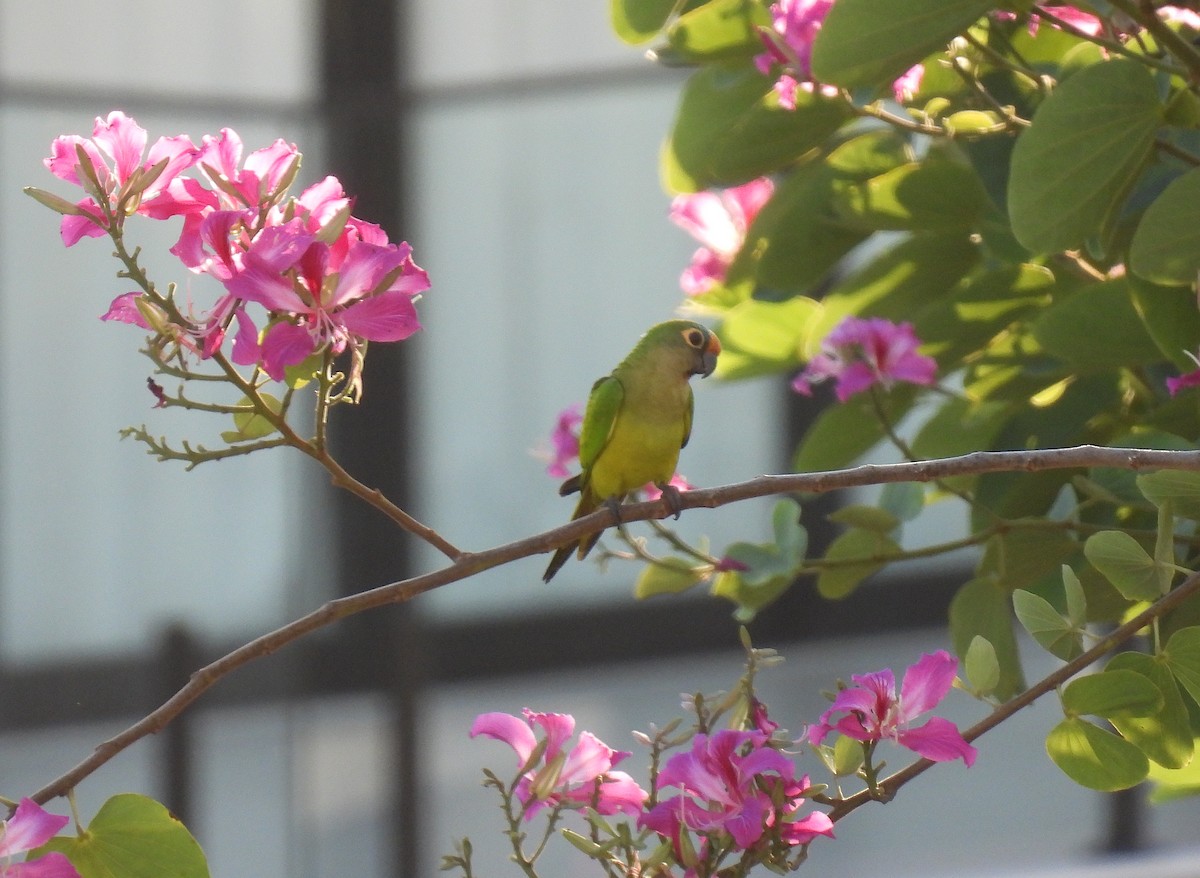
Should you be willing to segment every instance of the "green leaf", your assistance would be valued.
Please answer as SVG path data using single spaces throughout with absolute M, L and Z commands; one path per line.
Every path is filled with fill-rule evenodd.
M 1200 472 L 1169 470 L 1160 470 L 1156 472 L 1138 475 L 1136 481 L 1138 488 L 1146 498 L 1159 507 L 1169 502 L 1174 513 L 1182 517 L 1194 520 L 1200 520 Z
M 1144 213 L 1132 240 L 1129 255 L 1129 266 L 1132 271 L 1151 282 L 1162 284 L 1189 284 L 1194 282 L 1200 269 L 1200 167 L 1187 172 L 1168 185 Z
M 779 576 L 790 577 L 802 566 L 807 548 L 807 532 L 799 522 L 800 512 L 798 504 L 791 500 L 781 500 L 774 505 L 772 512 L 774 542 L 761 544 L 742 542 L 734 543 L 726 549 L 725 557 L 743 565 L 746 569 L 738 572 L 740 577 L 749 585 L 760 585 Z
M 1131 600 L 1153 600 L 1159 596 L 1158 574 L 1156 562 L 1133 537 L 1123 531 L 1104 531 L 1090 536 L 1084 545 L 1084 553 L 1091 564 L 1105 576 L 1124 597 Z
M 781 168 L 826 140 L 849 116 L 849 110 L 839 101 L 801 91 L 794 112 L 780 107 L 773 89 L 774 81 L 747 64 L 737 67 L 714 65 L 702 68 L 688 80 L 663 155 L 663 179 L 669 192 L 693 192 L 716 185 L 738 184 Z
M 1175 678 L 1194 701 L 1200 704 L 1200 625 L 1178 629 L 1170 637 L 1165 648 L 1162 652 L 1162 657 Z
M 662 563 L 649 563 L 643 569 L 635 582 L 634 595 L 638 600 L 661 594 L 674 594 L 682 592 L 702 582 L 707 576 L 709 571 L 704 567 L 697 567 L 694 563 L 680 557 L 671 556 L 662 559 Z
M 1162 354 L 1182 371 L 1191 371 L 1195 366 L 1185 352 L 1194 351 L 1200 343 L 1200 308 L 1197 308 L 1196 296 L 1190 286 L 1162 286 L 1153 284 L 1135 275 L 1127 276 L 1133 304 L 1147 332 L 1159 348 Z
M 1092 715 L 1108 718 L 1120 714 L 1128 716 L 1145 717 L 1160 712 L 1165 702 L 1158 687 L 1146 676 L 1137 672 L 1118 668 L 1074 678 L 1062 691 L 1062 706 L 1069 715 Z
M 888 511 L 879 507 L 859 504 L 848 504 L 827 515 L 828 520 L 848 527 L 857 528 L 883 534 L 889 534 L 896 530 L 900 523 L 898 519 Z
M 979 577 L 965 583 L 952 600 L 949 611 L 951 631 L 955 653 L 964 660 L 975 637 L 982 637 L 992 645 L 999 667 L 999 681 L 994 688 L 994 695 L 1001 701 L 1007 700 L 1025 688 L 1016 638 L 1013 631 L 1009 591 L 989 577 Z
M 1008 199 L 1012 228 L 1019 242 L 1035 253 L 1047 253 L 1076 248 L 1101 229 L 1133 184 L 1149 156 L 1163 115 L 1154 78 L 1140 62 L 1120 58 L 1084 68 L 1060 84 L 1038 109 L 1029 128 L 1019 137 L 1013 151 Z
M 925 487 L 922 483 L 908 482 L 893 482 L 883 486 L 879 500 L 879 508 L 887 511 L 899 522 L 910 521 L 916 518 L 925 508 Z
M 664 26 L 676 4 L 676 0 L 610 0 L 610 15 L 613 27 L 618 37 L 627 43 L 636 44 L 646 42 L 658 34 Z
M 774 373 L 798 365 L 809 327 L 820 310 L 820 305 L 814 300 L 799 295 L 781 302 L 770 302 L 748 299 L 736 305 L 724 314 L 718 333 L 721 339 L 722 351 L 717 367 L 717 377 L 729 380 Z
M 184 825 L 161 804 L 144 796 L 126 793 L 113 796 L 104 803 L 82 835 L 77 837 L 59 836 L 37 850 L 36 855 L 51 851 L 64 852 L 83 878 L 207 878 L 209 871 L 203 851 Z
M 824 561 L 848 562 L 863 558 L 862 563 L 850 563 L 840 566 L 822 569 L 817 578 L 817 589 L 821 596 L 827 599 L 840 599 L 846 597 L 855 590 L 862 581 L 884 567 L 886 562 L 883 558 L 901 553 L 900 546 L 886 535 L 867 530 L 854 529 L 841 534 L 831 543 L 824 557 Z
M 780 185 L 752 223 L 741 249 L 728 270 L 726 283 L 734 285 L 752 279 L 759 286 L 773 291 L 792 292 L 807 291 L 825 277 L 832 267 L 867 236 L 866 232 L 837 225 L 828 216 L 836 173 L 827 163 L 815 161 L 794 169 Z
M 897 321 L 911 319 L 914 312 L 947 296 L 964 276 L 975 267 L 980 257 L 980 248 L 968 238 L 956 233 L 924 233 L 907 237 L 874 258 L 833 288 L 823 299 L 824 310 L 811 329 L 812 337 L 819 341 L 847 315 L 882 317 Z
M 1107 663 L 1106 672 L 1120 670 L 1142 674 L 1158 689 L 1163 702 L 1162 709 L 1145 716 L 1112 715 L 1108 718 L 1123 736 L 1138 747 L 1152 760 L 1163 767 L 1175 769 L 1181 768 L 1191 760 L 1194 752 L 1194 743 L 1183 698 L 1166 662 L 1156 657 L 1139 653 L 1127 652 L 1117 654 Z
M 235 430 L 224 432 L 222 436 L 227 442 L 248 441 L 266 437 L 276 432 L 275 427 L 265 418 L 256 412 L 249 411 L 236 413 L 232 416 Z M 281 400 L 269 393 L 259 391 L 259 395 L 271 411 L 277 414 L 283 409 Z M 250 406 L 251 402 L 248 397 L 242 397 L 236 404 L 240 406 Z
M 846 777 L 853 776 L 863 764 L 864 758 L 863 743 L 844 735 L 839 735 L 832 746 L 833 753 L 832 768 L 834 774 L 839 777 Z
M 1149 779 L 1155 785 L 1148 798 L 1151 804 L 1157 805 L 1183 798 L 1200 795 L 1200 760 L 1194 759 L 1179 769 L 1165 768 L 1155 764 L 1150 765 Z
M 1074 627 L 1081 628 L 1087 623 L 1087 604 L 1086 595 L 1079 578 L 1071 568 L 1064 564 L 1062 568 L 1062 576 L 1067 614 L 1068 619 Z
M 806 430 L 794 457 L 793 466 L 797 472 L 815 472 L 837 469 L 848 465 L 876 445 L 883 438 L 883 429 L 870 405 L 851 398 L 847 403 L 832 405 L 825 409 Z
M 1146 755 L 1133 744 L 1082 719 L 1074 717 L 1065 720 L 1053 729 L 1047 737 L 1046 748 L 1051 759 L 1065 774 L 1077 783 L 1087 788 L 1109 792 L 1129 788 L 1144 780 L 1150 770 Z
M 979 0 L 941 0 L 937 4 L 924 0 L 837 0 L 825 18 L 813 46 L 812 65 L 813 76 L 817 81 L 849 88 L 890 83 L 929 54 L 939 50 L 988 11 L 993 4 Z
M 972 638 L 965 657 L 964 666 L 967 679 L 976 694 L 985 695 L 993 691 L 1000 682 L 1000 668 L 995 648 L 986 638 L 977 635 Z
M 1053 274 L 1044 266 L 1029 264 L 989 266 L 965 278 L 951 294 L 921 310 L 914 319 L 914 329 L 923 342 L 923 352 L 933 355 L 944 365 L 954 364 L 983 347 L 989 341 L 1016 321 L 1049 304 L 1055 281 Z
M 1162 355 L 1158 346 L 1146 331 L 1132 301 L 1128 284 L 1123 278 L 1105 283 L 1087 285 L 1073 295 L 1059 299 L 1043 311 L 1033 325 L 1033 336 L 1047 352 L 1061 358 L 1077 369 L 1103 369 L 1143 365 L 1159 361 Z
M 683 14 L 670 25 L 667 31 L 667 45 L 653 52 L 660 62 L 668 65 L 705 63 L 751 56 L 762 52 L 763 44 L 757 28 L 771 26 L 770 15 L 762 4 L 748 0 L 711 0 Z
M 1027 588 L 1057 571 L 1063 562 L 1077 552 L 1077 543 L 1060 530 L 1035 527 L 1019 527 L 990 538 L 978 566 L 979 572 L 992 574 L 998 582 L 1009 589 Z
M 1059 614 L 1049 602 L 1040 596 L 1024 590 L 1016 590 L 1013 594 L 1014 611 L 1018 619 L 1035 641 L 1052 654 L 1066 662 L 1074 658 L 1083 652 L 1081 635 L 1077 628 Z
M 986 195 L 978 177 L 970 167 L 944 160 L 929 160 L 909 163 L 859 183 L 844 184 L 837 187 L 832 207 L 838 220 L 844 224 L 865 230 L 940 231 L 966 230 L 973 227 L 985 203 Z
M 752 584 L 747 582 L 738 571 L 726 571 L 719 574 L 714 580 L 710 592 L 713 596 L 727 599 L 738 606 L 733 615 L 740 624 L 749 624 L 759 611 L 775 601 L 790 588 L 794 579 L 791 575 L 783 575 L 758 581 Z

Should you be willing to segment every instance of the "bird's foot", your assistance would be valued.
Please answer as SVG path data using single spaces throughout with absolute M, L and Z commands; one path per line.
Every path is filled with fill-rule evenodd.
M 681 517 L 682 507 L 681 493 L 675 486 L 668 483 L 656 483 L 656 487 L 660 489 L 662 496 L 667 502 L 677 521 Z
M 619 526 L 622 522 L 621 507 L 623 498 L 618 496 L 607 498 L 602 504 L 612 513 L 615 523 Z

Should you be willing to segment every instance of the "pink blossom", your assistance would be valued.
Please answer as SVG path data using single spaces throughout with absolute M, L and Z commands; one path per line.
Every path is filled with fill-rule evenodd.
M 545 807 L 563 807 L 580 811 L 592 807 L 605 816 L 617 813 L 637 814 L 648 796 L 628 774 L 611 768 L 629 756 L 630 752 L 613 750 L 588 731 L 581 732 L 575 746 L 568 752 L 563 747 L 574 732 L 575 720 L 570 714 L 536 713 L 526 708 L 523 712 L 524 720 L 506 713 L 484 713 L 477 717 L 470 731 L 470 737 L 482 735 L 504 742 L 514 749 L 520 766 L 526 766 L 539 743 L 535 730 L 540 729 L 544 734 L 545 747 L 536 766 L 529 766 L 517 785 L 515 793 L 524 806 L 526 821 Z
M 772 27 L 770 31 L 760 29 L 760 36 L 767 51 L 755 57 L 755 64 L 762 73 L 767 74 L 777 67 L 785 68 L 775 87 L 780 97 L 780 104 L 787 109 L 795 109 L 795 93 L 800 84 L 805 83 L 811 91 L 811 64 L 812 46 L 826 16 L 835 0 L 779 0 L 771 5 Z
M 668 486 L 675 489 L 676 491 L 685 492 L 696 488 L 683 476 L 677 473 L 675 473 L 668 482 Z M 662 491 L 656 484 L 649 483 L 640 489 L 642 493 L 647 501 L 656 501 L 662 497 Z
M 851 677 L 854 685 L 840 691 L 831 706 L 809 730 L 808 737 L 813 746 L 819 745 L 833 730 L 864 743 L 890 739 L 932 761 L 947 761 L 961 757 L 967 766 L 973 765 L 977 750 L 965 741 L 954 724 L 942 717 L 933 717 L 920 726 L 913 726 L 914 719 L 936 707 L 952 688 L 958 661 L 943 650 L 923 656 L 906 671 L 899 698 L 896 694 L 894 675 L 890 669 Z
M 895 100 L 899 103 L 904 103 L 912 99 L 913 95 L 919 90 L 924 76 L 925 69 L 923 64 L 919 63 L 912 67 L 900 77 L 894 81 L 892 87 Z
M 1170 395 L 1174 396 L 1182 390 L 1194 387 L 1200 386 L 1200 368 L 1176 377 L 1168 377 L 1165 382 Z
M 695 252 L 691 263 L 680 278 L 681 288 L 690 296 L 702 293 L 723 280 L 730 265 L 740 249 L 752 222 L 772 194 L 774 186 L 769 178 L 760 178 L 719 193 L 705 192 L 676 196 L 671 203 L 670 219 L 705 245 Z
M 811 385 L 831 378 L 837 380 L 836 395 L 841 402 L 877 383 L 887 389 L 897 380 L 928 386 L 936 379 L 937 364 L 933 359 L 916 352 L 920 344 L 910 323 L 895 324 L 885 319 L 846 317 L 826 337 L 819 352 L 793 382 L 792 388 L 803 395 L 811 395 Z
M 299 217 L 283 225 L 268 227 L 258 234 L 245 252 L 243 269 L 224 283 L 233 297 L 260 304 L 277 317 L 262 336 L 262 367 L 274 380 L 283 380 L 285 367 L 296 364 L 327 346 L 337 354 L 364 341 L 396 341 L 406 339 L 420 328 L 413 303 L 414 298 L 429 287 L 427 275 L 412 260 L 409 244 L 376 244 L 354 239 L 343 249 L 326 243 L 306 230 Z
M 139 291 L 133 291 L 119 296 L 112 301 L 107 311 L 99 319 L 106 321 L 115 321 L 127 323 L 147 330 L 151 328 L 149 324 L 137 306 L 136 302 L 143 294 Z
M 648 827 L 670 840 L 681 863 L 685 852 L 682 837 L 687 830 L 703 834 L 707 838 L 719 839 L 722 845 L 731 842 L 736 849 L 747 850 L 762 841 L 770 832 L 788 845 L 804 844 L 819 835 L 833 837 L 832 823 L 826 814 L 815 812 L 802 816 L 798 813 L 809 785 L 808 776 L 796 777 L 794 765 L 782 752 L 767 745 L 770 737 L 760 731 L 723 730 L 710 735 L 696 734 L 690 751 L 673 755 L 658 776 L 658 788 L 677 787 L 681 794 L 662 800 L 639 819 L 639 826 Z
M 4 822 L 0 837 L 0 859 L 5 860 L 0 865 L 0 874 L 7 878 L 80 878 L 77 871 L 64 854 L 57 852 L 51 852 L 33 860 L 20 863 L 7 862 L 13 857 L 37 848 L 49 841 L 69 821 L 68 817 L 49 814 L 30 798 L 23 798 L 10 819 Z
M 579 454 L 579 429 L 582 423 L 582 407 L 577 402 L 560 412 L 551 436 L 551 443 L 553 450 L 553 456 L 547 467 L 547 474 L 557 479 L 565 479 L 569 474 L 568 464 L 577 459 Z
M 189 138 L 182 136 L 159 138 L 150 148 L 143 161 L 148 134 L 131 118 L 119 111 L 112 111 L 106 119 L 96 117 L 91 140 L 75 135 L 62 135 L 52 142 L 50 156 L 42 161 L 45 167 L 61 180 L 87 188 L 80 165 L 82 153 L 108 202 L 109 212 L 120 210 L 158 218 L 176 215 L 190 209 L 178 200 L 178 176 L 194 164 L 200 153 Z M 107 233 L 103 211 L 89 191 L 89 196 L 75 205 L 87 215 L 67 215 L 62 218 L 60 232 L 65 245 L 70 247 L 84 237 L 99 237 Z M 131 182 L 141 187 L 140 176 L 161 162 L 165 165 L 155 179 L 127 201 Z

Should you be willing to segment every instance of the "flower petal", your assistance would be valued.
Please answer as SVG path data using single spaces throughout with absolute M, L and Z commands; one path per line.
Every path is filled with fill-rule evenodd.
M 404 293 L 388 292 L 357 301 L 337 313 L 336 319 L 354 335 L 373 341 L 391 342 L 406 339 L 421 328 L 410 296 Z
M 515 716 L 499 712 L 479 714 L 472 725 L 469 734 L 472 738 L 482 735 L 504 742 L 513 748 L 517 755 L 519 764 L 523 765 L 529 758 L 537 744 L 536 738 L 528 723 Z
M 907 669 L 902 685 L 900 699 L 901 711 L 900 722 L 906 722 L 934 708 L 948 693 L 953 686 L 958 664 L 958 660 L 943 649 L 933 653 L 923 655 L 918 661 Z
M 12 817 L 4 823 L 3 833 L 0 837 L 0 858 L 9 857 L 35 848 L 45 843 L 69 822 L 69 817 L 50 814 L 30 798 L 23 798 L 18 805 Z
M 974 763 L 977 752 L 975 748 L 967 743 L 953 723 L 942 717 L 933 717 L 922 726 L 901 731 L 897 736 L 897 742 L 925 758 L 938 762 L 961 758 L 968 767 Z

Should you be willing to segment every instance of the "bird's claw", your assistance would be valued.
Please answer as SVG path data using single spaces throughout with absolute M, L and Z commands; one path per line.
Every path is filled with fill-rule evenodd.
M 679 519 L 682 511 L 682 507 L 681 492 L 673 485 L 666 483 L 664 484 L 655 484 L 660 489 L 663 498 L 667 501 L 668 505 L 673 513 L 673 517 L 677 520 Z

